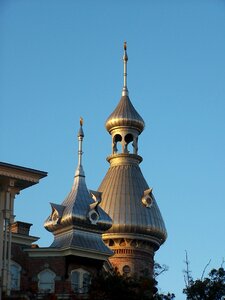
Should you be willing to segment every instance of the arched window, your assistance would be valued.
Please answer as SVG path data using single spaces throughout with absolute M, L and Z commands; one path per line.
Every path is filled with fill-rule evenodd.
M 125 152 L 129 152 L 128 145 L 131 144 L 129 143 L 133 141 L 133 137 L 132 134 L 127 134 L 125 137 Z
M 38 286 L 39 292 L 44 293 L 50 293 L 54 292 L 55 286 L 55 280 L 56 274 L 50 270 L 48 269 L 46 269 L 44 270 L 38 274 Z
M 11 290 L 20 290 L 20 282 L 21 270 L 21 266 L 17 264 L 18 263 L 12 261 L 11 264 L 10 268 L 11 278 Z
M 117 152 L 121 153 L 122 151 L 122 144 L 121 146 L 122 139 L 121 135 L 117 134 L 113 137 L 113 154 L 116 154 Z
M 90 273 L 80 268 L 71 271 L 71 284 L 72 290 L 76 293 L 87 293 L 89 289 L 91 278 Z

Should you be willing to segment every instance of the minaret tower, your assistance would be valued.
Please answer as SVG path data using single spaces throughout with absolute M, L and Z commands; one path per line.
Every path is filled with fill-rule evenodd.
M 112 138 L 112 154 L 106 159 L 110 164 L 109 169 L 102 182 L 98 190 L 102 195 L 101 208 L 113 219 L 113 225 L 107 232 L 103 234 L 103 240 L 114 252 L 113 256 L 109 258 L 112 265 L 117 268 L 121 274 L 152 277 L 154 261 L 154 254 L 164 242 L 167 236 L 165 225 L 151 189 L 144 178 L 139 165 L 142 161 L 142 157 L 138 155 L 138 138 L 145 126 L 145 123 L 132 104 L 130 100 L 127 85 L 127 65 L 128 59 L 126 42 L 124 45 L 124 53 L 123 58 L 124 70 L 122 96 L 117 106 L 107 120 L 105 126 Z

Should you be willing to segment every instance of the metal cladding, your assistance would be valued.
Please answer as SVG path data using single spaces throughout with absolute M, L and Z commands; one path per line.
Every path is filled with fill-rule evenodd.
M 132 104 L 129 98 L 129 96 L 125 95 L 127 96 L 122 96 L 120 101 L 116 108 L 107 120 L 105 126 L 109 133 L 114 129 L 120 127 L 124 126 L 126 127 L 130 127 L 138 130 L 140 134 L 143 130 L 145 126 L 144 120 L 142 118 L 138 113 Z
M 85 177 L 82 165 L 82 142 L 84 135 L 82 127 L 83 121 L 79 123 L 81 126 L 78 133 L 79 146 L 78 155 L 78 166 L 75 173 L 74 183 L 70 192 L 61 205 L 51 203 L 52 212 L 45 222 L 44 226 L 48 231 L 53 232 L 55 237 L 51 247 L 63 248 L 68 247 L 77 247 L 80 249 L 84 249 L 92 251 L 94 250 L 105 255 L 111 255 L 112 251 L 104 244 L 100 235 L 112 226 L 112 220 L 99 205 L 101 201 L 101 194 L 100 192 L 88 190 L 85 181 Z
M 100 205 L 105 212 L 109 214 L 113 221 L 113 225 L 103 236 L 103 240 L 126 238 L 148 241 L 156 251 L 160 246 L 166 240 L 167 234 L 164 222 L 154 196 L 143 175 L 139 166 L 142 159 L 138 154 L 138 140 L 139 136 L 143 130 L 145 125 L 144 121 L 132 104 L 128 96 L 127 81 L 127 47 L 125 43 L 124 48 L 124 54 L 123 58 L 124 64 L 124 84 L 122 92 L 122 96 L 116 108 L 107 120 L 105 125 L 112 138 L 112 154 L 107 159 L 110 164 L 110 167 L 102 182 L 99 187 L 98 191 L 102 193 L 102 200 Z M 128 151 L 133 149 L 133 152 Z
M 112 253 L 102 240 L 102 239 L 101 235 L 92 234 L 91 232 L 76 230 L 74 231 L 70 231 L 56 236 L 51 246 L 51 247 L 58 248 L 65 248 L 74 247 L 82 249 L 88 249 L 92 251 L 95 251 L 103 253 L 108 255 L 112 254 Z
M 61 205 L 51 204 L 53 210 L 51 215 L 49 216 L 44 225 L 47 230 L 51 232 L 61 229 L 68 226 L 74 226 L 78 228 L 85 228 L 87 229 L 101 232 L 107 230 L 111 227 L 112 223 L 111 219 L 98 204 L 94 210 L 90 206 L 96 203 L 91 196 L 87 188 L 85 181 L 85 177 L 80 176 L 76 176 L 72 189 Z M 94 218 L 98 219 L 97 223 L 94 222 Z
M 102 198 L 101 207 L 109 214 L 113 221 L 113 225 L 107 232 L 108 235 L 112 234 L 113 235 L 118 234 L 122 236 L 138 236 L 141 238 L 151 241 L 157 249 L 166 239 L 167 234 L 164 222 L 157 204 L 152 192 L 144 178 L 138 163 L 142 159 L 138 156 L 133 154 L 116 154 L 109 157 L 108 160 L 110 161 L 111 165 L 98 190 L 102 193 Z M 149 205 L 144 201 L 145 191 L 148 191 Z

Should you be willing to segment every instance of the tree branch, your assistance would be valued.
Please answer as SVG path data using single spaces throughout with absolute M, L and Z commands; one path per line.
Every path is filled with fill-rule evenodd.
M 210 258 L 209 262 L 208 262 L 203 270 L 201 278 L 201 282 L 203 279 L 204 275 L 207 268 L 210 264 L 211 263 L 211 259 Z
M 184 278 L 186 289 L 189 285 L 190 287 L 190 283 L 192 279 L 192 278 L 190 274 L 191 272 L 189 268 L 189 263 L 190 265 L 188 258 L 187 250 L 185 250 L 185 261 L 184 261 L 186 265 L 186 270 L 184 270 Z

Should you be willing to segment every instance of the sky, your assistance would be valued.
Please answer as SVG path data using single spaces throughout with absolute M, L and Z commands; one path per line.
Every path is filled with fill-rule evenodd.
M 51 211 L 49 202 L 61 203 L 70 191 L 78 159 L 77 154 L 78 149 L 77 134 L 80 116 L 84 119 L 83 165 L 88 188 L 97 190 L 109 167 L 105 157 L 111 154 L 111 138 L 103 125 L 120 100 L 123 82 L 123 42 L 127 40 L 128 52 L 128 87 L 132 103 L 145 121 L 146 127 L 139 139 L 139 154 L 144 158 L 140 166 L 146 180 L 153 191 L 166 225 L 168 238 L 155 255 L 156 262 L 169 266 L 169 270 L 158 278 L 160 292 L 174 292 L 178 300 L 186 299 L 182 291 L 184 287 L 185 251 L 187 251 L 193 278 L 199 278 L 211 258 L 206 274 L 211 268 L 220 266 L 224 257 L 225 207 L 225 73 L 225 0 L 107 0 L 0 0 L 0 161 L 49 172 L 47 177 L 41 180 L 39 184 L 22 191 L 15 201 L 16 220 L 32 223 L 31 234 L 40 237 L 39 246 L 50 246 L 53 236 L 44 229 L 43 224 Z

